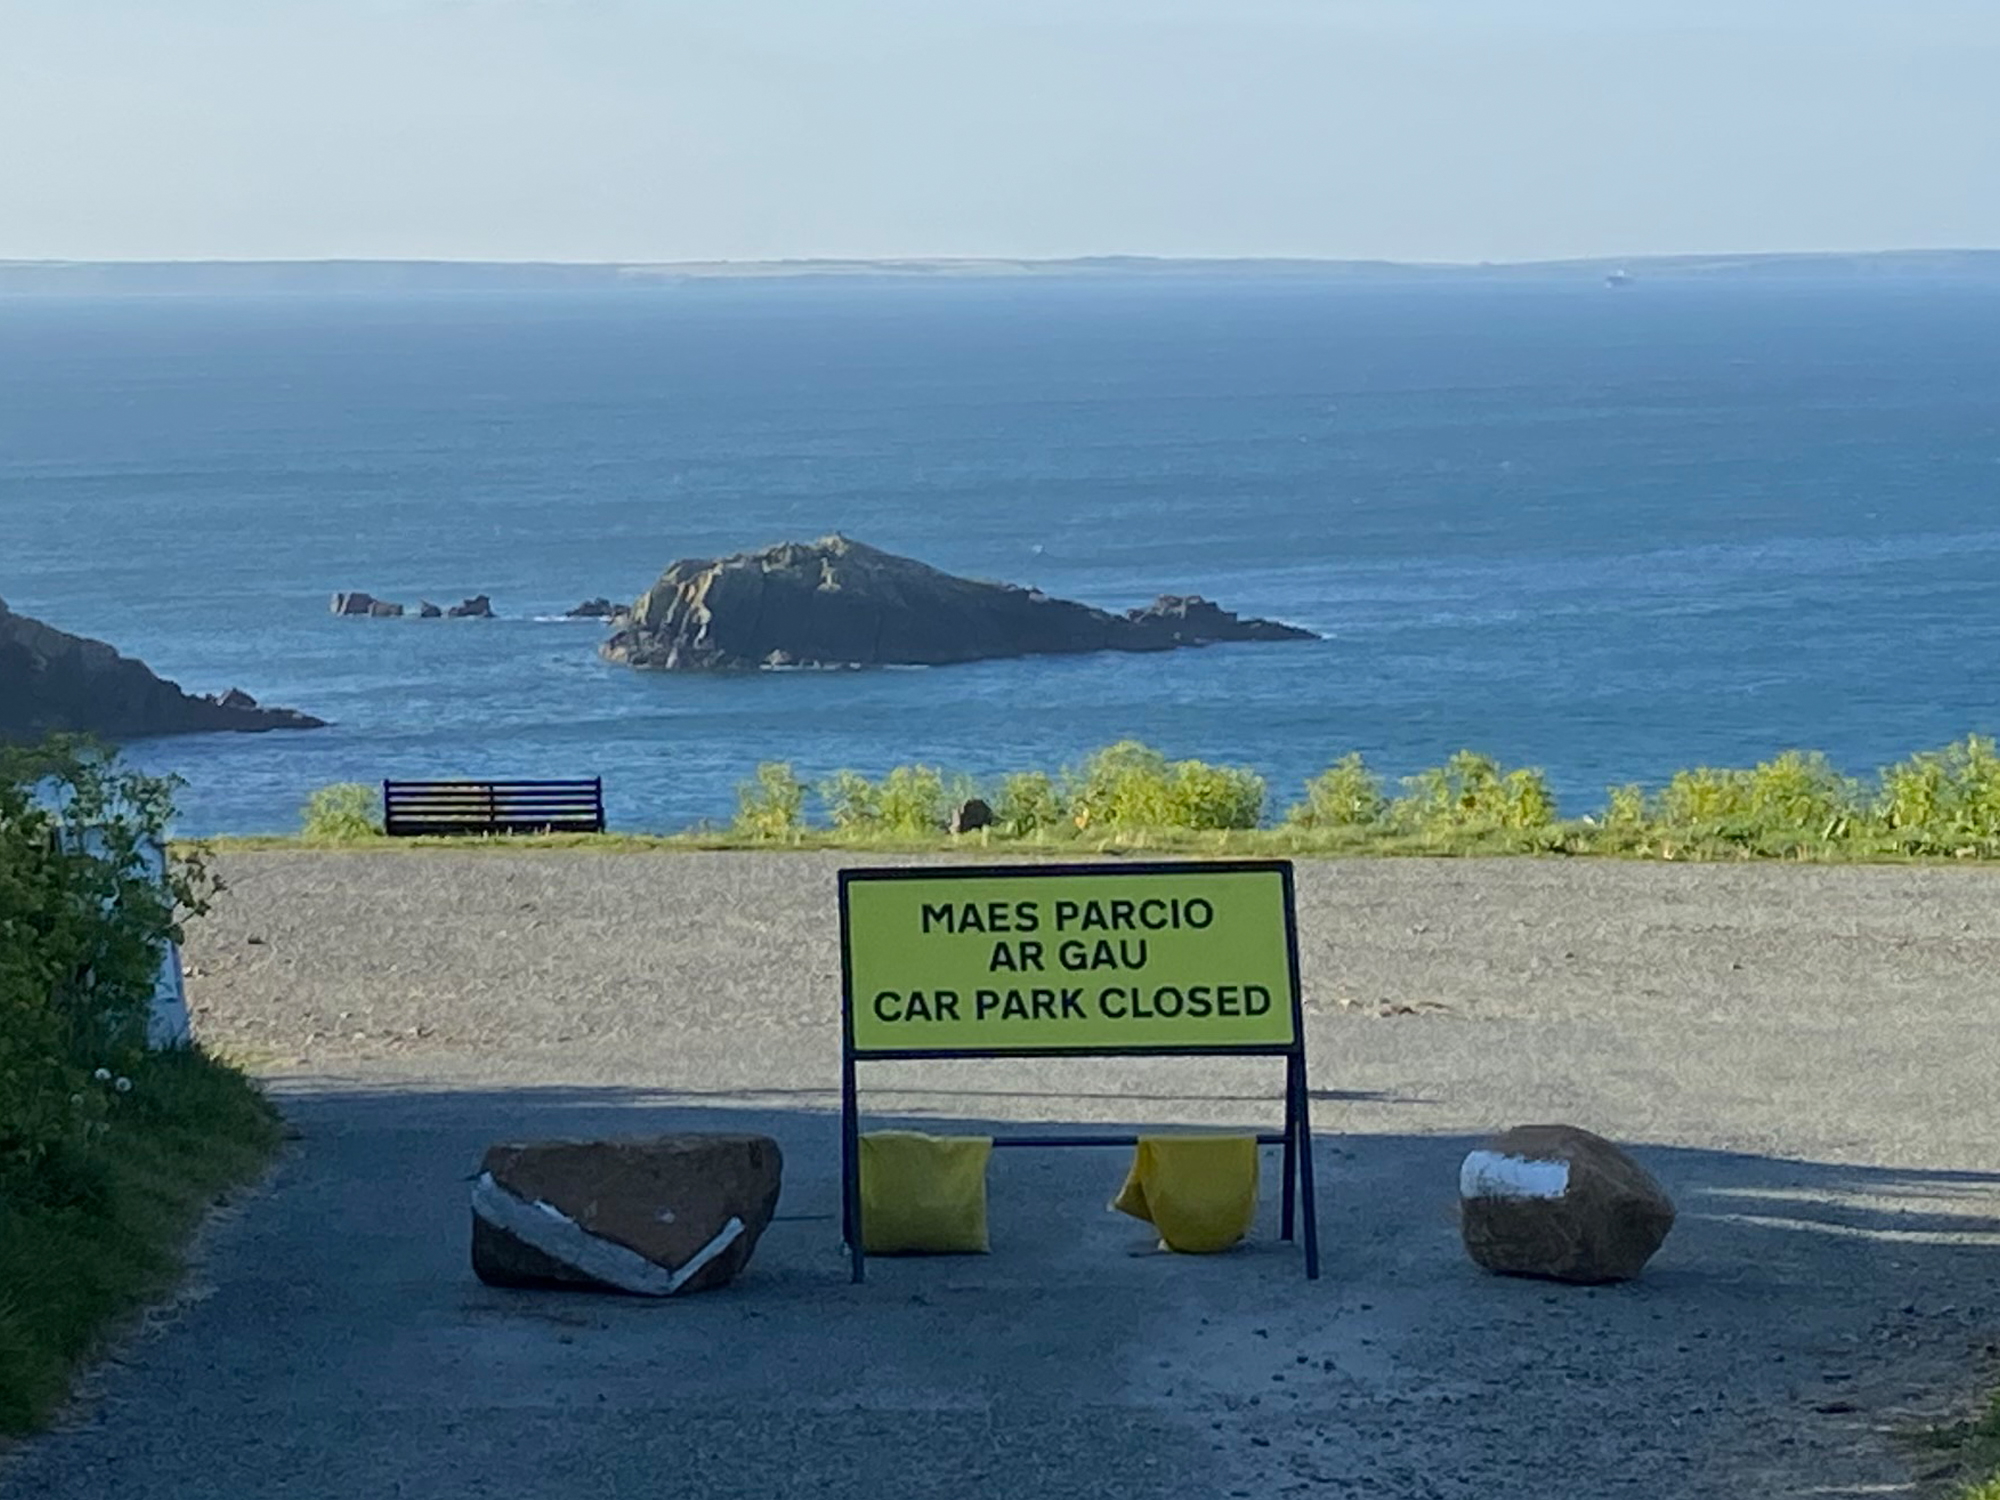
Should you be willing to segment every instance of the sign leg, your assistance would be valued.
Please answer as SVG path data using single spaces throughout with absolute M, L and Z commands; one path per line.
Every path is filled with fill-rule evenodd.
M 1295 1232 L 1295 1192 L 1299 1112 L 1301 1090 L 1299 1061 L 1296 1056 L 1287 1056 L 1286 1063 L 1285 1114 L 1282 1177 L 1281 1222 L 1281 1239 L 1291 1242 Z
M 1302 1054 L 1294 1061 L 1297 1072 L 1297 1118 L 1299 1207 L 1302 1215 L 1307 1279 L 1317 1281 L 1319 1274 L 1319 1254 L 1315 1187 L 1306 1067 L 1304 1058 Z
M 842 1159 L 842 1237 L 850 1255 L 852 1283 L 860 1284 L 866 1277 L 860 1221 L 858 1103 L 854 1060 L 851 1053 L 843 1057 Z

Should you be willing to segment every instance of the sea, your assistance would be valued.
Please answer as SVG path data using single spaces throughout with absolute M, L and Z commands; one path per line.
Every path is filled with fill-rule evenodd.
M 320 732 L 172 737 L 128 746 L 138 765 L 184 777 L 179 829 L 193 835 L 287 832 L 318 785 L 408 777 L 602 775 L 615 829 L 664 831 L 729 820 L 737 786 L 761 761 L 786 760 L 807 778 L 919 761 L 978 776 L 1065 764 L 1121 738 L 1263 772 L 1279 815 L 1309 776 L 1354 749 L 1392 781 L 1467 747 L 1546 772 L 1570 814 L 1597 808 L 1607 786 L 1815 747 L 1855 774 L 2000 723 L 2000 284 L 1855 277 L 1360 281 L 1198 276 L 710 280 L 610 291 L 24 298 L 0 301 L 0 598 L 65 630 L 107 640 L 195 692 L 236 687 L 332 721 Z M 1119 609 L 1180 592 L 1313 628 L 1323 641 L 879 670 L 647 675 L 597 658 L 601 626 L 560 618 L 584 598 L 635 598 L 671 563 L 836 532 L 949 569 Z M 329 596 L 355 588 L 414 605 L 490 594 L 496 620 L 337 619 Z

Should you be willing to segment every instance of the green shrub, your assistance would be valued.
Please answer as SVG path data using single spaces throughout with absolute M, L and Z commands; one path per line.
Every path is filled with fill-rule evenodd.
M 1648 823 L 1650 814 L 1648 797 L 1640 785 L 1633 783 L 1608 788 L 1606 806 L 1603 821 L 1607 826 L 1618 829 L 1642 828 Z
M 322 787 L 313 793 L 302 811 L 304 842 L 315 844 L 340 844 L 357 842 L 382 835 L 383 829 L 380 788 L 361 783 L 339 783 Z
M 1751 807 L 1754 818 L 1786 831 L 1798 830 L 1823 840 L 1845 837 L 1867 823 L 1865 800 L 1858 783 L 1836 771 L 1821 752 L 1804 753 L 1793 749 L 1755 767 L 1751 774 Z
M 944 831 L 950 815 L 949 795 L 943 773 L 935 767 L 914 765 L 894 767 L 878 785 L 876 796 L 878 826 L 885 832 L 913 836 Z
M 923 765 L 893 767 L 878 783 L 853 770 L 840 770 L 820 784 L 818 792 L 832 827 L 838 832 L 917 838 L 945 831 L 953 801 L 972 796 L 972 785 L 964 778 L 953 778 L 949 783 L 941 769 Z
M 175 782 L 134 772 L 105 752 L 64 740 L 32 750 L 0 751 L 0 1431 L 22 1431 L 43 1419 L 64 1393 L 70 1368 L 90 1350 L 104 1323 L 160 1287 L 174 1267 L 173 1246 L 220 1184 L 248 1175 L 276 1140 L 269 1113 L 251 1085 L 194 1052 L 149 1053 L 145 1032 L 166 941 L 181 939 L 180 919 L 201 912 L 216 889 L 201 846 L 164 847 Z M 207 1107 L 227 1094 L 228 1109 Z
M 1495 759 L 1462 749 L 1442 765 L 1405 779 L 1406 795 L 1391 804 L 1387 816 L 1394 825 L 1428 836 L 1470 830 L 1531 830 L 1548 828 L 1557 822 L 1558 805 L 1540 769 L 1503 770 Z
M 1749 771 L 1701 767 L 1677 771 L 1656 799 L 1658 821 L 1679 829 L 1709 829 L 1732 826 L 1748 829 L 1750 822 Z
M 1045 771 L 1011 773 L 1003 780 L 995 813 L 1000 830 L 1010 837 L 1025 838 L 1047 833 L 1072 831 L 1071 819 L 1054 779 Z
M 1216 766 L 1196 760 L 1169 763 L 1161 753 L 1137 741 L 1123 741 L 1098 751 L 1065 775 L 1063 789 L 1076 828 L 1117 831 L 1251 829 L 1260 822 L 1265 794 L 1264 778 L 1248 768 Z
M 1064 774 L 1064 793 L 1072 822 L 1079 828 L 1163 828 L 1168 826 L 1167 760 L 1161 753 L 1137 741 L 1122 741 L 1091 754 L 1083 763 Z
M 817 792 L 834 829 L 845 832 L 857 832 L 875 828 L 881 821 L 881 803 L 879 790 L 866 776 L 844 768 L 820 783 Z
M 1554 794 L 1548 785 L 1545 774 L 1537 767 L 1510 771 L 1506 777 L 1507 812 L 1503 825 L 1512 828 L 1535 829 L 1551 827 L 1559 821 L 1559 807 Z
M 1825 841 L 1849 836 L 1868 822 L 1859 785 L 1836 772 L 1822 753 L 1791 750 L 1747 770 L 1704 767 L 1676 772 L 1658 798 L 1658 821 L 1673 829 L 1746 842 L 1774 839 Z
M 1954 853 L 1963 848 L 2000 841 L 2000 756 L 1992 739 L 1974 735 L 1941 750 L 1921 753 L 1881 771 L 1876 816 L 1912 852 Z
M 186 847 L 168 857 L 162 877 L 153 864 L 171 815 L 174 782 L 126 769 L 111 754 L 60 740 L 37 750 L 0 752 L 0 1198 L 60 1145 L 84 1139 L 101 1120 L 98 1092 L 84 1087 L 97 1067 L 126 1072 L 143 1048 L 147 1018 L 158 977 L 162 943 L 180 938 L 180 915 L 201 912 L 214 887 L 201 846 Z
M 763 841 L 797 840 L 806 830 L 803 815 L 806 787 L 786 762 L 763 762 L 757 767 L 753 777 L 738 786 L 738 808 L 731 828 L 737 835 Z
M 1168 827 L 1195 830 L 1246 830 L 1256 828 L 1261 821 L 1267 786 L 1262 776 L 1248 768 L 1219 766 L 1195 760 L 1173 763 L 1168 791 Z
M 1381 821 L 1388 805 L 1380 779 L 1368 769 L 1360 752 L 1351 752 L 1325 771 L 1305 783 L 1305 799 L 1288 810 L 1287 823 L 1302 828 L 1353 828 L 1371 826 Z

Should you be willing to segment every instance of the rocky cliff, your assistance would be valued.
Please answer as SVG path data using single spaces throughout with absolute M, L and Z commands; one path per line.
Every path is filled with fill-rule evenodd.
M 324 722 L 293 710 L 262 708 L 248 695 L 234 689 L 212 697 L 193 697 L 103 642 L 70 635 L 8 609 L 0 601 L 0 741 L 31 741 L 53 732 L 81 732 L 119 739 L 178 733 L 322 727 Z
M 1268 620 L 1242 619 L 1197 596 L 1164 596 L 1149 608 L 1116 614 L 1020 587 L 965 579 L 836 535 L 718 559 L 677 561 L 634 606 L 630 620 L 599 648 L 607 659 L 647 669 L 720 670 L 787 665 L 942 664 L 992 658 L 1113 650 L 1155 651 L 1227 641 L 1282 641 L 1316 639 L 1311 632 Z

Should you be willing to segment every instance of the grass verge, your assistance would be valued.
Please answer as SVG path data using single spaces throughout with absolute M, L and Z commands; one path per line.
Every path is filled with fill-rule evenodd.
M 242 1072 L 197 1050 L 152 1054 L 133 1066 L 130 1091 L 119 1094 L 111 1127 L 86 1143 L 66 1144 L 26 1169 L 0 1180 L 0 1433 L 25 1434 L 45 1425 L 64 1399 L 77 1370 L 128 1316 L 170 1288 L 181 1271 L 186 1243 L 203 1216 L 227 1191 L 257 1178 L 282 1139 L 277 1112 Z
M 1060 770 L 1026 770 L 983 780 L 922 764 L 896 766 L 875 780 L 849 769 L 809 782 L 787 762 L 764 762 L 738 787 L 737 815 L 727 827 L 704 826 L 677 834 L 384 841 L 380 792 L 365 784 L 338 784 L 311 794 L 297 838 L 224 840 L 223 847 L 711 849 L 826 849 L 913 853 L 998 850 L 1032 858 L 1125 853 L 1326 857 L 1555 855 L 1698 861 L 1781 860 L 1854 863 L 2000 861 L 2000 743 L 1973 735 L 1883 768 L 1872 785 L 1840 772 L 1819 752 L 1788 750 L 1751 767 L 1682 769 L 1655 791 L 1636 784 L 1612 786 L 1595 814 L 1564 818 L 1543 772 L 1464 749 L 1402 781 L 1399 796 L 1354 752 L 1305 782 L 1303 798 L 1277 814 L 1265 778 L 1253 768 L 1179 759 L 1130 739 L 1103 748 Z M 978 828 L 964 837 L 945 832 L 963 820 Z
M 1019 836 L 988 828 L 964 835 L 857 828 L 805 828 L 777 838 L 725 827 L 670 834 L 622 833 L 391 838 L 374 834 L 332 842 L 285 834 L 210 838 L 202 843 L 217 853 L 308 851 L 332 854 L 464 850 L 496 853 L 571 850 L 609 854 L 710 851 L 840 851 L 884 855 L 953 853 L 995 860 L 1069 859 L 1153 854 L 1195 858 L 1410 858 L 1583 857 L 1699 863 L 1777 860 L 1821 864 L 2000 865 L 2000 846 L 1985 843 L 1948 852 L 1916 850 L 1891 837 L 1822 838 L 1787 830 L 1745 832 L 1701 826 L 1625 829 L 1581 818 L 1531 829 L 1473 828 L 1409 831 L 1376 825 L 1310 829 L 1291 826 L 1243 830 L 1121 829 L 1114 832 L 1044 830 Z
M 1924 1477 L 1947 1483 L 1944 1492 L 1957 1500 L 2000 1500 L 2000 1394 L 1994 1395 L 1981 1412 L 1966 1420 L 1929 1427 L 1908 1435 L 1909 1446 L 1921 1464 L 1933 1465 Z

